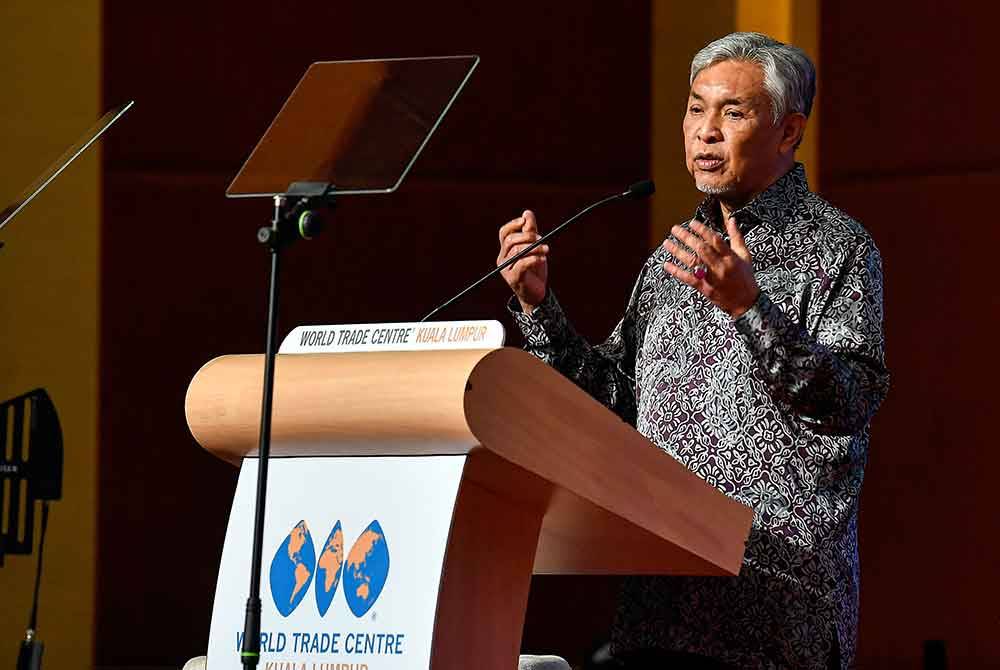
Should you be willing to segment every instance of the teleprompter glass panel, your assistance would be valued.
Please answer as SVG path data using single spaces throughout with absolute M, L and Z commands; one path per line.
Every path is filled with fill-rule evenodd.
M 125 104 L 110 110 L 97 121 L 74 143 L 54 161 L 8 206 L 0 212 L 0 230 L 75 159 L 85 151 L 92 144 L 133 105 L 135 101 L 130 101 Z
M 291 184 L 305 182 L 329 184 L 333 194 L 387 193 L 396 190 L 480 60 L 477 56 L 322 62 L 312 63 L 226 192 L 229 197 L 275 196 L 287 193 Z

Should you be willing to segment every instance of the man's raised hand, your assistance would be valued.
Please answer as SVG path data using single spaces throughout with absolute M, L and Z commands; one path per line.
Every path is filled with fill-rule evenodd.
M 664 269 L 680 281 L 691 286 L 707 297 L 713 303 L 735 319 L 745 313 L 756 301 L 760 291 L 753 275 L 752 260 L 743 238 L 734 220 L 728 217 L 725 224 L 731 240 L 728 244 L 718 233 L 696 220 L 691 222 L 689 231 L 680 226 L 675 226 L 670 232 L 688 248 L 682 247 L 669 238 L 663 243 L 664 248 L 688 268 L 669 261 L 664 264 Z M 701 271 L 696 270 L 700 265 Z
M 524 312 L 529 313 L 542 302 L 546 294 L 548 267 L 547 263 L 548 245 L 540 245 L 523 258 L 501 272 L 501 274 L 513 291 L 519 301 Z M 498 266 L 536 241 L 540 237 L 534 213 L 526 209 L 521 216 L 508 222 L 501 227 L 499 232 L 500 250 L 497 260 Z

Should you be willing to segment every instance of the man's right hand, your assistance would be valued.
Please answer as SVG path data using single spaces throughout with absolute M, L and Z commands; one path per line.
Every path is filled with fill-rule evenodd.
M 501 272 L 502 275 L 518 299 L 524 312 L 530 314 L 536 306 L 542 302 L 546 293 L 548 267 L 547 263 L 548 245 L 540 245 L 527 255 Z M 498 266 L 536 241 L 540 237 L 534 213 L 526 209 L 520 217 L 512 220 L 501 227 L 499 232 L 500 250 L 497 260 Z

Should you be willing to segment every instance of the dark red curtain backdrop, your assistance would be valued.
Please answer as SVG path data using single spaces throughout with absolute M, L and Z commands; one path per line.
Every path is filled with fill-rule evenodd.
M 282 335 L 297 324 L 413 320 L 495 264 L 498 226 L 530 206 L 549 227 L 586 203 L 646 176 L 649 163 L 649 2 L 362 3 L 294 2 L 131 3 L 109 0 L 105 4 L 105 102 L 137 99 L 134 111 L 105 144 L 102 315 L 100 560 L 97 665 L 175 665 L 205 650 L 215 577 L 237 471 L 201 451 L 186 430 L 182 406 L 187 383 L 202 363 L 222 353 L 263 351 L 267 258 L 254 233 L 270 216 L 270 201 L 226 201 L 225 188 L 311 61 L 479 53 L 482 64 L 397 194 L 343 199 L 324 237 L 288 251 L 283 280 Z M 648 247 L 648 209 L 640 203 L 598 213 L 559 243 L 552 260 L 553 285 L 583 332 L 601 338 L 617 320 Z M 499 279 L 440 317 L 503 319 L 507 293 Z M 552 580 L 537 589 L 557 600 L 578 590 L 566 581 Z
M 998 365 L 995 350 L 998 307 L 996 249 L 1000 243 L 992 196 L 1000 191 L 1000 146 L 995 128 L 1000 99 L 992 48 L 1000 12 L 992 2 L 944 3 L 923 0 L 915 2 L 823 2 L 821 45 L 821 153 L 824 195 L 867 225 L 881 247 L 886 275 L 886 327 L 892 391 L 875 421 L 861 512 L 862 590 L 861 657 L 863 668 L 919 667 L 922 640 L 945 639 L 951 668 L 983 668 L 1000 666 L 997 606 L 1000 584 L 995 572 L 1000 548 L 1000 516 L 996 515 L 998 455 L 996 426 Z

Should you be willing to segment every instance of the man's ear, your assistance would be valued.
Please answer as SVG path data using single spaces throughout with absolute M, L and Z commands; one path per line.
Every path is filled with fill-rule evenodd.
M 807 122 L 807 118 L 803 113 L 795 112 L 787 115 L 782 123 L 782 134 L 779 149 L 782 154 L 792 151 L 798 147 L 802 140 Z

